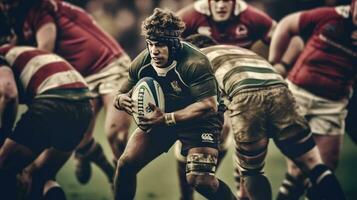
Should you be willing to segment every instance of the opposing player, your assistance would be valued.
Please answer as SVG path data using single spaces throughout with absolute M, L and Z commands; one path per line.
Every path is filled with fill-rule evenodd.
M 96 117 L 102 107 L 106 110 L 105 131 L 114 156 L 115 163 L 121 154 L 126 144 L 130 122 L 130 116 L 124 112 L 118 111 L 112 107 L 112 102 L 122 80 L 127 76 L 127 69 L 130 63 L 130 59 L 119 45 L 115 41 L 112 37 L 105 33 L 87 13 L 79 8 L 63 1 L 53 0 L 29 1 L 18 0 L 14 1 L 5 1 L 9 8 L 7 11 L 9 16 L 15 21 L 14 29 L 18 38 L 18 44 L 24 44 L 38 47 L 38 48 L 54 52 L 64 58 L 79 72 L 85 77 L 91 91 L 96 98 L 92 102 Z M 75 155 L 77 161 L 76 166 L 76 176 L 80 183 L 88 183 L 91 173 L 90 162 L 94 161 L 106 174 L 111 183 L 114 173 L 114 169 L 105 157 L 104 153 L 100 144 L 95 142 L 92 135 L 95 123 L 94 117 L 91 127 L 83 140 L 77 149 Z
M 0 73 L 6 76 L 1 78 L 13 79 L 10 83 L 14 89 L 15 78 L 18 82 L 17 89 L 20 101 L 28 106 L 28 110 L 23 114 L 13 130 L 6 139 L 0 150 L 0 184 L 1 198 L 6 199 L 17 199 L 16 182 L 16 175 L 48 148 L 51 155 L 57 155 L 54 157 L 48 157 L 49 162 L 43 164 L 40 177 L 54 177 L 58 170 L 68 159 L 75 148 L 79 143 L 88 128 L 93 114 L 89 98 L 91 95 L 83 77 L 66 61 L 57 55 L 31 47 L 6 45 L 0 47 L 0 51 L 1 71 L 7 70 L 7 74 Z M 57 187 L 57 184 L 47 185 L 44 196 L 49 195 L 48 190 L 53 192 L 52 187 Z M 39 197 L 30 199 L 39 199 L 43 196 Z
M 196 190 L 208 199 L 236 199 L 226 184 L 215 177 L 215 171 L 218 153 L 218 138 L 222 127 L 223 117 L 218 106 L 219 94 L 217 83 L 213 75 L 210 64 L 206 56 L 188 44 L 180 41 L 180 35 L 184 27 L 183 22 L 171 12 L 155 9 L 153 14 L 143 21 L 142 31 L 147 43 L 147 49 L 140 53 L 133 62 L 129 70 L 129 80 L 121 89 L 115 103 L 116 108 L 132 113 L 133 104 L 130 94 L 132 87 L 143 77 L 151 77 L 158 81 L 162 87 L 165 95 L 165 113 L 152 104 L 153 116 L 141 116 L 141 125 L 152 126 L 151 131 L 147 132 L 137 129 L 129 140 L 126 148 L 118 163 L 115 179 L 116 199 L 134 199 L 136 186 L 136 174 L 147 164 L 162 153 L 167 151 L 177 139 L 183 143 L 182 154 L 187 156 L 186 178 L 189 184 L 194 186 Z
M 307 119 L 311 127 L 314 138 L 321 153 L 323 161 L 334 171 L 338 164 L 342 141 L 345 130 L 345 120 L 347 113 L 347 106 L 357 70 L 357 30 L 357 8 L 356 1 L 353 0 L 350 6 L 326 7 L 295 13 L 284 18 L 277 27 L 272 40 L 269 59 L 273 63 L 279 63 L 282 55 L 286 50 L 286 45 L 294 35 L 300 35 L 307 39 L 306 46 L 294 66 L 290 69 L 284 69 L 288 72 L 287 79 L 290 88 L 300 108 L 298 112 Z M 298 199 L 303 192 L 306 185 L 300 171 L 290 162 L 288 162 L 288 171 L 279 192 L 278 199 Z M 308 196 L 314 199 L 320 197 L 315 197 L 311 189 Z
M 294 161 L 319 189 L 322 194 L 324 199 L 344 199 L 342 190 L 336 178 L 333 174 L 323 163 L 316 147 L 306 120 L 297 113 L 295 101 L 284 80 L 267 61 L 251 51 L 241 48 L 228 45 L 216 45 L 206 48 L 200 50 L 207 55 L 212 64 L 219 86 L 228 97 L 228 112 L 231 120 L 236 146 L 237 160 L 236 164 L 239 168 L 242 178 L 242 190 L 241 197 L 252 199 L 271 199 L 271 192 L 269 182 L 263 175 L 264 161 L 267 151 L 269 137 L 273 139 L 275 143 L 282 153 Z M 191 37 L 191 42 L 196 44 L 195 37 Z M 207 39 L 206 45 L 214 44 Z M 244 187 L 247 193 L 244 195 Z
M 276 24 L 276 22 L 263 12 L 249 5 L 245 2 L 241 0 L 200 0 L 195 2 L 191 5 L 179 11 L 178 15 L 182 18 L 186 25 L 186 27 L 183 33 L 183 38 L 193 34 L 200 34 L 207 35 L 211 37 L 221 44 L 229 44 L 247 48 L 250 48 L 253 44 L 259 40 L 263 41 L 265 44 L 269 44 L 272 32 Z

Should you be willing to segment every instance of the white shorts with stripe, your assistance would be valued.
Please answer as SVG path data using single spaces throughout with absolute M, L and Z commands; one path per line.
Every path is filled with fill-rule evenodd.
M 101 95 L 110 93 L 118 91 L 120 87 L 128 77 L 128 71 L 131 61 L 130 57 L 126 54 L 122 54 L 119 58 L 115 60 L 110 63 L 103 69 L 97 73 L 89 76 L 85 77 L 85 79 L 93 96 L 97 97 Z
M 288 85 L 295 98 L 298 105 L 299 105 L 298 112 L 300 115 L 304 116 L 309 123 L 312 133 L 322 135 L 340 135 L 344 134 L 345 130 L 345 121 L 347 114 L 347 108 L 348 100 L 347 98 L 336 101 L 317 96 L 306 90 L 298 86 L 287 80 Z

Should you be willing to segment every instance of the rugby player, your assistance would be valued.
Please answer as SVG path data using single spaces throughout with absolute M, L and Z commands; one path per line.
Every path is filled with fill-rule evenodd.
M 217 106 L 220 101 L 218 86 L 207 57 L 203 55 L 200 51 L 191 45 L 180 40 L 180 35 L 184 28 L 182 20 L 170 12 L 159 9 L 155 9 L 153 14 L 144 20 L 142 27 L 142 33 L 146 38 L 147 48 L 135 58 L 129 70 L 129 80 L 120 90 L 115 102 L 117 108 L 132 113 L 133 103 L 130 94 L 132 88 L 142 77 L 152 77 L 159 82 L 165 95 L 165 113 L 157 107 L 152 104 L 153 116 L 142 116 L 140 125 L 153 126 L 148 133 L 138 128 L 132 135 L 123 154 L 119 159 L 115 179 L 115 199 L 134 199 L 136 186 L 136 174 L 145 166 L 155 158 L 167 150 L 179 139 L 182 143 L 181 153 L 187 157 L 186 170 L 186 176 L 187 182 L 208 199 L 226 200 L 235 198 L 228 186 L 223 182 L 215 177 L 215 172 L 218 154 L 218 140 L 223 122 L 223 105 Z
M 288 84 L 299 106 L 299 113 L 307 119 L 311 128 L 314 138 L 321 154 L 323 160 L 330 169 L 335 170 L 338 164 L 342 141 L 345 130 L 345 120 L 347 113 L 347 106 L 356 74 L 357 60 L 357 8 L 356 1 L 353 0 L 350 6 L 327 7 L 323 7 L 291 14 L 283 19 L 279 22 L 271 42 L 269 57 L 269 61 L 275 64 L 280 62 L 281 56 L 286 50 L 286 46 L 293 35 L 300 35 L 307 40 L 306 46 L 291 69 L 279 69 L 279 71 L 286 71 Z M 279 191 L 278 199 L 298 199 L 302 195 L 307 184 L 303 175 L 299 169 L 290 161 L 288 161 L 288 170 L 284 181 Z M 313 189 L 308 192 L 311 199 L 320 199 L 319 194 L 314 194 Z
M 297 113 L 295 101 L 284 80 L 267 61 L 251 51 L 242 48 L 229 45 L 215 45 L 200 50 L 209 58 L 220 88 L 229 100 L 227 106 L 236 145 L 235 147 L 237 156 L 235 164 L 238 166 L 241 177 L 241 190 L 238 199 L 258 199 L 267 200 L 272 198 L 271 189 L 269 182 L 263 174 L 264 161 L 266 156 L 269 138 L 272 138 L 277 146 L 283 154 L 295 162 L 298 167 L 309 177 L 323 195 L 323 199 L 345 199 L 342 190 L 335 176 L 322 161 L 306 120 Z M 202 35 L 197 36 L 191 36 L 190 40 L 193 44 L 210 45 L 214 44 L 214 40 L 204 39 Z M 207 42 L 202 43 L 203 39 Z
M 106 112 L 105 123 L 104 128 L 111 148 L 114 155 L 114 164 L 119 157 L 126 145 L 131 120 L 130 116 L 124 112 L 116 110 L 112 105 L 115 94 L 123 80 L 127 75 L 127 70 L 131 60 L 120 46 L 116 42 L 113 38 L 103 31 L 89 15 L 82 9 L 63 1 L 55 0 L 27 1 L 19 0 L 2 2 L 6 5 L 5 10 L 12 21 L 15 21 L 14 28 L 17 38 L 17 43 L 34 46 L 40 49 L 51 51 L 63 57 L 85 78 L 92 93 L 96 97 L 92 102 L 93 107 L 95 114 L 90 128 L 82 141 L 78 147 L 75 154 L 76 161 L 76 176 L 79 182 L 84 184 L 89 181 L 91 174 L 91 168 L 90 163 L 92 161 L 102 169 L 111 183 L 114 175 L 114 169 L 105 156 L 100 144 L 94 141 L 93 136 L 93 131 L 95 123 L 95 119 L 101 108 L 104 107 Z
M 12 87 L 13 93 L 18 94 L 20 102 L 27 105 L 28 109 L 22 116 L 6 139 L 0 150 L 0 191 L 2 199 L 17 199 L 17 194 L 16 175 L 22 172 L 23 169 L 31 163 L 47 149 L 48 156 L 45 162 L 38 163 L 41 167 L 41 171 L 37 171 L 36 180 L 36 184 L 41 182 L 42 188 L 45 184 L 45 193 L 40 193 L 41 196 L 34 197 L 29 199 L 37 199 L 51 197 L 54 191 L 57 196 L 61 194 L 64 200 L 64 193 L 60 193 L 59 186 L 52 181 L 48 182 L 46 177 L 54 177 L 58 171 L 68 159 L 77 145 L 79 144 L 89 126 L 93 114 L 90 102 L 91 95 L 84 79 L 69 63 L 62 58 L 56 55 L 33 47 L 23 46 L 2 45 L 0 49 L 1 72 L 7 71 L 7 73 L 0 73 L 2 75 L 1 80 L 8 79 L 13 80 L 8 82 Z

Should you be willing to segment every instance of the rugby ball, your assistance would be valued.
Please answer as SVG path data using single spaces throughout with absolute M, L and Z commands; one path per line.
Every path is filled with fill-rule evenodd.
M 149 130 L 152 127 L 140 126 L 139 125 L 140 121 L 138 117 L 141 116 L 147 116 L 149 115 L 154 111 L 150 108 L 149 103 L 152 103 L 163 111 L 164 111 L 165 107 L 165 103 L 164 94 L 161 87 L 157 81 L 150 77 L 145 77 L 141 79 L 140 79 L 133 89 L 132 95 L 131 97 L 133 101 L 133 111 L 132 115 L 136 124 L 137 124 L 139 128 L 145 131 Z

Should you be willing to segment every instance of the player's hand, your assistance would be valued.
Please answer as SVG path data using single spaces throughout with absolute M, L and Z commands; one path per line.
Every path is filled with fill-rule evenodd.
M 138 116 L 138 117 L 140 121 L 140 126 L 151 126 L 160 124 L 164 123 L 164 115 L 165 113 L 158 107 L 151 103 L 148 104 L 152 111 L 151 113 L 145 116 Z
M 119 110 L 123 110 L 130 114 L 132 114 L 133 110 L 133 101 L 130 97 L 128 93 L 124 93 L 126 94 L 121 94 L 117 95 L 115 99 L 114 100 L 114 107 L 118 109 Z

